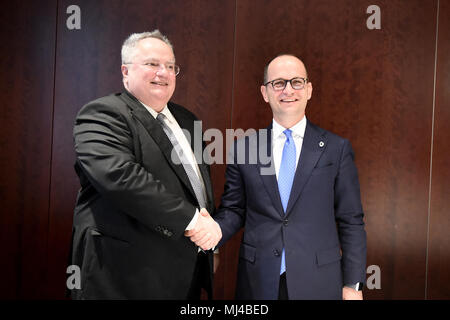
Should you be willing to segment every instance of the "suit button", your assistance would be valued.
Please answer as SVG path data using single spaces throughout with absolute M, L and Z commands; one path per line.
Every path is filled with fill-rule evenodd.
M 283 221 L 283 225 L 286 226 L 288 225 L 288 219 L 284 219 Z
M 280 257 L 280 254 L 278 250 L 276 249 L 273 250 L 274 255 L 278 257 L 279 255 Z

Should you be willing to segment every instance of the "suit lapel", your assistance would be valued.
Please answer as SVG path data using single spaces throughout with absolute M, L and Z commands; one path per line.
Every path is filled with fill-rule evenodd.
M 288 216 L 300 195 L 322 153 L 326 149 L 327 143 L 327 139 L 324 131 L 319 128 L 308 121 L 307 123 L 299 161 L 297 167 L 286 212 Z
M 173 163 L 171 156 L 173 147 L 172 144 L 160 125 L 143 105 L 130 94 L 127 92 L 121 96 L 132 109 L 132 115 L 141 123 L 151 136 L 158 146 L 169 164 L 185 186 L 190 191 L 194 198 L 196 198 L 188 177 L 182 165 Z
M 259 143 L 259 139 L 264 139 L 264 137 L 258 136 L 258 159 L 257 166 L 258 172 L 262 180 L 268 194 L 274 206 L 282 217 L 284 215 L 284 211 L 282 205 L 278 187 L 278 183 L 276 177 L 275 168 L 273 164 L 272 151 L 272 123 L 267 129 L 267 140 L 266 144 L 267 148 L 267 156 L 272 160 L 267 164 L 263 164 L 259 156 L 260 148 L 263 144 Z

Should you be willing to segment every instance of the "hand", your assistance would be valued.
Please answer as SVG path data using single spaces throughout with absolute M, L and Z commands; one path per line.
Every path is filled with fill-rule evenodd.
M 352 288 L 346 287 L 344 285 L 343 290 L 343 300 L 363 300 L 363 296 L 362 291 L 358 291 Z
M 222 236 L 220 227 L 217 222 L 214 221 L 205 208 L 202 208 L 198 217 L 196 224 L 194 228 L 185 232 L 185 236 L 190 237 L 190 240 L 202 249 L 207 251 L 217 245 L 220 240 Z

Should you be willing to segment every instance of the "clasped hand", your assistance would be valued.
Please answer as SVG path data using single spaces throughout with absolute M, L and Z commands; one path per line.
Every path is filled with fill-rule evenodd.
M 208 250 L 215 247 L 222 237 L 222 233 L 219 225 L 213 219 L 205 208 L 201 209 L 201 210 L 194 228 L 184 232 L 185 236 L 190 238 L 190 240 L 203 250 Z

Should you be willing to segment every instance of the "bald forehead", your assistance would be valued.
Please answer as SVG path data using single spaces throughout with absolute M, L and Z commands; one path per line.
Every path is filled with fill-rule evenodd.
M 173 51 L 171 47 L 163 41 L 159 39 L 150 37 L 146 38 L 139 40 L 138 45 L 138 47 L 145 48 L 169 50 L 173 55 Z
M 293 72 L 295 71 L 301 73 L 296 76 L 307 77 L 306 69 L 304 64 L 301 60 L 294 56 L 288 55 L 284 55 L 276 58 L 268 64 L 268 75 L 270 78 L 273 73 L 284 72 Z
M 301 60 L 295 56 L 291 54 L 282 54 L 275 57 L 266 65 L 264 69 L 264 73 L 263 84 L 265 84 L 269 81 L 273 80 L 277 78 L 289 79 L 284 77 L 277 74 L 284 70 L 285 72 L 290 70 L 292 74 L 296 70 L 296 75 L 290 78 L 297 77 L 304 77 L 308 78 L 308 74 L 305 66 Z M 269 66 L 271 70 L 271 74 L 269 76 Z

